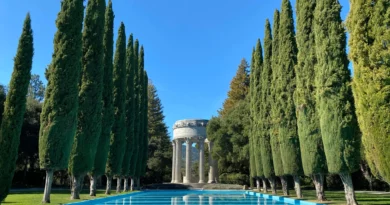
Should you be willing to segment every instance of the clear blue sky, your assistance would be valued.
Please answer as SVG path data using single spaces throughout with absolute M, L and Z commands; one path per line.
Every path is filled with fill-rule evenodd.
M 172 134 L 172 125 L 177 120 L 188 118 L 203 118 L 208 119 L 217 113 L 227 95 L 230 81 L 235 74 L 238 65 L 244 56 L 249 62 L 252 49 L 256 42 L 257 38 L 263 38 L 265 18 L 270 18 L 272 23 L 273 11 L 280 8 L 281 0 L 134 0 L 113 0 L 116 31 L 121 21 L 125 22 L 127 35 L 133 33 L 145 47 L 145 66 L 151 79 L 156 86 L 164 107 L 164 112 L 169 130 Z M 50 63 L 53 50 L 53 39 L 56 29 L 55 22 L 56 16 L 60 8 L 60 0 L 0 0 L 0 84 L 8 84 L 12 73 L 13 61 L 22 27 L 23 21 L 27 12 L 31 13 L 34 36 L 35 52 L 32 72 L 40 75 L 45 82 L 43 73 L 46 66 Z M 345 20 L 349 8 L 348 0 L 339 0 L 343 7 L 342 16 Z M 295 0 L 291 1 L 295 8 Z

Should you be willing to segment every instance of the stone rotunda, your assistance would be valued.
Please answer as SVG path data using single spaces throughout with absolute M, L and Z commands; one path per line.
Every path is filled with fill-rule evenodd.
M 209 120 L 199 119 L 188 119 L 176 121 L 173 127 L 173 140 L 172 144 L 173 148 L 172 169 L 172 179 L 171 183 L 197 183 L 192 180 L 191 172 L 192 168 L 191 158 L 192 150 L 192 145 L 197 142 L 199 149 L 199 179 L 198 183 L 206 183 L 205 179 L 204 168 L 204 164 L 205 160 L 204 151 L 205 143 L 207 144 L 210 152 L 212 151 L 213 143 L 207 140 L 206 131 L 206 127 Z M 217 163 L 209 154 L 209 165 L 210 167 L 208 175 L 208 183 L 217 183 Z M 185 176 L 182 176 L 181 169 L 182 157 L 182 145 L 184 142 L 186 143 Z

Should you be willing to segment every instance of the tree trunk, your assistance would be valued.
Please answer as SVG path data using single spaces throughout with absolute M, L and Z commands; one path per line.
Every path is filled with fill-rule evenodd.
M 128 182 L 128 177 L 124 177 L 124 181 L 123 192 L 128 192 L 129 191 Z
M 296 175 L 293 176 L 294 180 L 294 190 L 295 188 L 297 198 L 303 198 L 301 190 L 300 177 Z
M 276 190 L 276 186 L 275 177 L 271 177 L 269 178 L 268 178 L 271 188 L 272 194 L 275 195 L 277 194 Z
M 357 201 L 356 201 L 353 184 L 352 179 L 350 173 L 341 173 L 339 174 L 344 186 L 345 192 L 345 194 L 347 205 L 358 205 Z
M 260 186 L 260 182 L 259 178 L 256 178 L 256 186 L 259 193 L 261 191 Z
M 116 193 L 120 193 L 121 191 L 121 185 L 122 177 L 117 176 L 119 177 L 117 177 L 117 182 Z
M 313 182 L 315 186 L 316 192 L 317 200 L 321 202 L 326 201 L 324 190 L 324 175 L 322 174 L 315 174 L 311 177 L 313 178 Z
M 140 177 L 137 177 L 137 190 L 140 190 Z
M 134 177 L 131 177 L 130 187 L 130 191 L 134 191 Z
M 267 179 L 263 177 L 262 179 L 263 187 L 263 192 L 266 193 L 268 192 L 266 180 Z
M 105 194 L 108 195 L 112 194 L 111 193 L 111 189 L 112 177 L 111 176 L 107 176 L 106 190 Z
M 73 179 L 72 185 L 71 196 L 71 200 L 78 199 L 80 199 L 79 192 L 80 194 L 80 182 L 81 177 L 72 176 L 72 181 Z
M 90 178 L 90 196 L 96 196 L 96 192 L 97 176 L 95 175 L 91 175 Z
M 281 183 L 282 187 L 283 195 L 285 196 L 289 196 L 289 192 L 288 188 L 287 177 L 285 176 L 280 176 Z
M 45 185 L 44 193 L 42 203 L 50 203 L 50 197 L 51 189 L 53 178 L 53 170 L 49 169 L 50 170 L 46 170 L 46 174 Z
M 369 168 L 367 164 L 362 162 L 361 164 L 360 162 L 360 168 L 365 178 L 368 182 L 369 184 L 369 188 L 371 192 L 373 189 L 372 185 L 373 181 L 373 178 L 370 173 Z

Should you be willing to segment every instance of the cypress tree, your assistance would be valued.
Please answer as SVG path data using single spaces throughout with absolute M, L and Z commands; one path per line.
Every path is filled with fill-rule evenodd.
M 134 96 L 134 83 L 135 67 L 133 64 L 134 53 L 133 52 L 133 34 L 130 34 L 127 47 L 126 56 L 127 54 L 126 69 L 126 77 L 127 81 L 126 90 L 126 125 L 127 129 L 125 139 L 126 137 L 126 150 L 123 161 L 121 174 L 124 178 L 124 191 L 128 191 L 128 179 L 130 172 L 130 165 L 131 161 L 130 160 L 133 153 L 134 133 L 134 117 L 135 109 L 134 101 L 135 103 Z
M 271 90 L 270 85 L 272 77 L 272 45 L 271 26 L 269 21 L 267 18 L 265 26 L 264 49 L 264 60 L 263 67 L 261 75 L 261 95 L 260 102 L 261 100 L 260 115 L 260 121 L 261 125 L 260 130 L 261 130 L 260 141 L 260 148 L 261 153 L 263 168 L 264 177 L 268 179 L 270 183 L 273 194 L 276 194 L 276 189 L 274 176 L 275 176 L 273 165 L 272 156 L 272 151 L 270 141 L 270 137 L 271 119 L 270 115 L 271 105 L 271 101 L 269 97 L 271 94 Z
M 253 108 L 253 114 L 255 126 L 253 135 L 254 149 L 256 165 L 257 185 L 258 190 L 260 190 L 259 183 L 260 185 L 259 179 L 263 179 L 263 187 L 266 189 L 264 177 L 262 160 L 260 146 L 260 141 L 261 129 L 260 124 L 261 126 L 260 111 L 261 101 L 260 97 L 261 93 L 261 75 L 263 63 L 263 59 L 262 48 L 261 43 L 259 38 L 257 41 L 254 57 L 254 70 L 255 68 L 254 77 L 254 93 L 251 99 L 254 101 Z
M 280 107 L 277 103 L 279 103 L 277 93 L 278 93 L 277 88 L 279 79 L 282 74 L 279 68 L 279 28 L 280 14 L 277 9 L 274 14 L 273 32 L 272 51 L 272 69 L 271 94 L 270 98 L 271 102 L 271 119 L 270 140 L 272 151 L 272 156 L 275 174 L 275 175 L 280 177 L 283 191 L 284 195 L 289 195 L 287 187 L 286 177 L 284 176 L 283 165 L 281 157 L 279 134 Z
M 26 97 L 30 80 L 33 56 L 34 51 L 33 44 L 33 32 L 31 26 L 30 14 L 28 13 L 24 21 L 23 29 L 20 37 L 16 55 L 14 59 L 14 66 L 10 84 L 10 88 L 5 101 L 0 130 L 0 178 L 0 204 L 8 194 L 13 178 L 20 140 L 20 136 L 26 107 Z
M 299 141 L 297 130 L 297 125 L 294 100 L 293 95 L 296 85 L 294 68 L 297 62 L 297 47 L 295 37 L 292 6 L 289 0 L 282 0 L 282 9 L 280 17 L 279 39 L 280 37 L 279 46 L 279 65 L 280 77 L 277 82 L 277 91 L 276 96 L 277 103 L 281 108 L 279 127 L 279 133 L 281 157 L 282 159 L 284 174 L 287 175 L 292 175 L 294 178 L 296 194 L 298 198 L 302 198 L 300 187 L 300 182 L 299 177 L 303 172 L 302 168 Z
M 389 81 L 390 77 L 390 60 L 389 49 L 387 45 L 390 40 L 390 32 L 388 28 L 390 21 L 390 2 L 386 0 L 370 1 L 352 0 L 350 12 L 348 16 L 347 25 L 350 34 L 349 43 L 350 52 L 349 53 L 350 58 L 353 63 L 354 74 L 353 85 L 353 92 L 355 99 L 356 111 L 359 123 L 362 133 L 362 140 L 365 150 L 365 157 L 372 171 L 375 170 L 374 174 L 390 184 L 390 152 L 388 149 L 390 145 L 389 135 L 390 131 L 389 117 L 390 109 L 390 85 Z
M 0 125 L 1 125 L 3 113 L 4 111 L 4 105 L 6 98 L 6 90 L 4 85 L 0 85 Z
M 84 9 L 83 0 L 63 0 L 61 4 L 61 10 L 58 15 L 56 23 L 58 29 L 54 38 L 54 52 L 52 62 L 46 74 L 48 81 L 48 85 L 45 94 L 45 98 L 40 119 L 41 123 L 39 143 L 39 158 L 41 169 L 46 169 L 46 179 L 43 203 L 50 203 L 50 194 L 53 177 L 53 171 L 67 168 L 73 141 L 76 130 L 77 122 L 79 81 L 79 77 L 81 69 L 82 46 L 82 28 Z
M 142 173 L 141 171 L 142 176 L 145 176 L 146 172 L 148 157 L 148 149 L 149 143 L 148 145 L 149 140 L 148 131 L 148 76 L 146 71 L 144 71 L 144 94 L 143 92 L 144 100 L 144 108 L 143 112 L 144 118 L 144 127 L 143 125 L 144 131 L 144 158 L 142 168 Z M 143 51 L 143 48 L 142 49 Z
M 112 8 L 112 2 L 113 1 L 109 0 L 105 13 L 105 28 L 103 42 L 103 67 L 104 71 L 103 76 L 103 81 L 102 106 L 102 119 L 101 134 L 99 138 L 98 146 L 90 179 L 91 184 L 90 196 L 96 196 L 96 184 L 97 178 L 105 173 L 106 164 L 110 145 L 110 136 L 114 118 L 113 95 L 113 53 L 114 21 L 114 14 Z
M 110 194 L 111 186 L 111 179 L 113 176 L 117 177 L 119 183 L 120 181 L 120 177 L 122 164 L 126 146 L 125 139 L 126 130 L 125 117 L 126 84 L 126 42 L 125 25 L 121 22 L 116 43 L 116 48 L 114 60 L 114 73 L 113 83 L 114 87 L 113 92 L 114 119 L 114 123 L 112 127 L 110 145 L 110 150 L 108 156 L 106 168 L 107 184 L 106 194 Z
M 250 88 L 249 92 L 250 102 L 250 119 L 251 127 L 249 135 L 249 140 L 250 168 L 250 178 L 251 176 L 250 184 L 252 188 L 253 186 L 253 179 L 255 179 L 256 175 L 256 164 L 255 155 L 254 136 L 253 136 L 256 130 L 255 128 L 254 113 L 254 106 L 255 102 L 254 93 L 255 89 L 254 85 L 255 61 L 255 56 L 254 58 L 255 52 L 255 48 L 253 48 L 250 69 Z
M 104 17 L 105 9 L 106 5 L 105 0 L 88 0 L 84 22 L 82 50 L 83 54 L 82 61 L 81 81 L 79 93 L 78 125 L 69 162 L 69 172 L 72 177 L 72 190 L 71 199 L 79 199 L 80 186 L 80 182 L 88 172 L 92 170 L 94 164 L 99 138 L 101 134 L 102 112 L 103 71 L 103 55 Z
M 140 79 L 139 72 L 139 62 L 138 64 L 139 58 L 138 60 L 139 54 L 139 42 L 137 38 L 134 43 L 133 54 L 134 52 L 133 62 L 135 74 L 134 72 L 134 81 L 133 79 L 134 85 L 134 107 L 135 105 L 134 111 L 135 109 L 134 116 L 134 134 L 133 153 L 130 162 L 130 176 L 132 177 L 131 182 L 131 186 L 130 188 L 132 192 L 134 189 L 134 181 L 136 177 L 137 176 L 135 176 L 139 159 L 139 109 L 140 111 L 139 104 L 140 101 L 139 96 L 139 77 Z
M 348 68 L 348 61 L 346 51 L 346 37 L 341 18 L 340 16 L 341 6 L 337 0 L 318 0 L 315 12 L 315 22 L 314 26 L 317 58 L 318 61 L 315 74 L 317 102 L 322 138 L 324 146 L 328 169 L 330 173 L 339 174 L 343 182 L 344 186 L 348 205 L 357 204 L 354 194 L 351 173 L 358 169 L 360 160 L 360 139 L 357 122 L 354 111 L 355 111 L 352 93 L 350 86 L 350 72 Z
M 139 106 L 138 115 L 138 122 L 139 120 L 138 127 L 138 145 L 138 159 L 136 168 L 135 173 L 135 175 L 137 179 L 137 188 L 139 188 L 139 181 L 142 173 L 143 167 L 144 159 L 146 156 L 144 154 L 145 146 L 145 142 L 144 123 L 145 123 L 144 119 L 145 117 L 143 113 L 144 111 L 144 98 L 147 96 L 144 96 L 144 89 L 148 89 L 144 87 L 145 76 L 144 75 L 144 51 L 143 46 L 141 46 L 138 58 L 138 78 L 138 88 L 139 86 L 138 93 L 138 108 Z
M 325 200 L 323 189 L 324 174 L 327 172 L 326 167 L 326 160 L 323 146 L 319 120 L 316 108 L 315 97 L 315 74 L 314 69 L 317 63 L 315 47 L 315 38 L 313 29 L 314 23 L 314 12 L 316 4 L 316 0 L 311 0 L 307 1 L 303 0 L 297 0 L 296 4 L 297 10 L 297 43 L 299 51 L 297 57 L 298 62 L 295 68 L 296 72 L 296 88 L 294 96 L 296 107 L 298 132 L 302 157 L 302 163 L 304 174 L 312 177 L 316 190 L 318 200 L 321 201 Z

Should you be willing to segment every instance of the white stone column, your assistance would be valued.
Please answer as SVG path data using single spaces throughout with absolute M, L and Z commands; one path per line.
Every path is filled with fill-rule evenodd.
M 175 172 L 176 177 L 175 178 L 175 183 L 180 183 L 182 182 L 181 169 L 181 164 L 182 148 L 182 141 L 180 139 L 176 139 L 176 155 Z
M 209 148 L 209 179 L 208 183 L 215 183 L 215 162 L 212 157 L 212 150 L 213 144 L 210 140 L 208 144 Z
M 192 142 L 190 138 L 186 138 L 186 174 L 184 183 L 191 183 L 192 174 L 191 171 L 191 162 L 192 146 Z
M 205 161 L 204 152 L 204 139 L 200 139 L 199 142 L 199 183 L 205 183 L 204 178 L 204 159 Z
M 173 152 L 172 153 L 172 178 L 171 183 L 174 183 L 175 181 L 175 179 L 176 175 L 175 177 L 176 161 L 176 146 L 174 141 L 172 141 Z

